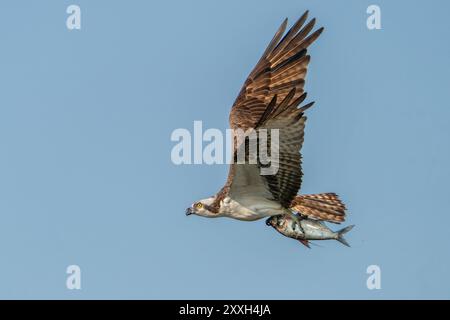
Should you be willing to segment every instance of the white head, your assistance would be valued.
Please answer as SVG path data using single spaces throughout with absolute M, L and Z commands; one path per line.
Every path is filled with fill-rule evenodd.
M 187 216 L 193 214 L 194 214 L 205 217 L 217 217 L 218 213 L 214 212 L 213 208 L 211 207 L 214 202 L 216 198 L 216 196 L 215 196 L 200 200 L 192 204 L 192 206 L 186 209 L 186 214 Z

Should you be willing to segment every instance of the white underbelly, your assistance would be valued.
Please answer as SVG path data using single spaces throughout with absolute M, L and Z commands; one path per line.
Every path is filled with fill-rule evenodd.
M 250 198 L 246 197 L 245 199 L 239 199 L 238 201 L 231 199 L 224 199 L 221 208 L 221 213 L 225 216 L 239 220 L 252 221 L 276 215 L 285 213 L 285 209 L 277 202 L 265 199 L 266 198 Z

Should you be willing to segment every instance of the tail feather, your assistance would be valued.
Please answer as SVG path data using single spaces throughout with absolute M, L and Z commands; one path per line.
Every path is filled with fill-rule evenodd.
M 345 220 L 346 208 L 344 204 L 335 193 L 321 193 L 323 194 L 304 195 L 300 195 L 295 197 L 291 204 L 291 209 L 301 214 L 314 219 L 336 223 L 340 223 Z
M 336 240 L 340 242 L 345 245 L 345 246 L 350 247 L 350 245 L 343 236 L 343 235 L 351 230 L 354 226 L 355 225 L 350 225 L 338 231 L 337 232 L 337 236 Z

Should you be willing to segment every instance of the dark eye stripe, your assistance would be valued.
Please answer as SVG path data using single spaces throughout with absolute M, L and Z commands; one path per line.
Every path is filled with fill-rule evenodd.
M 212 207 L 208 205 L 204 205 L 204 208 L 209 211 L 212 211 Z

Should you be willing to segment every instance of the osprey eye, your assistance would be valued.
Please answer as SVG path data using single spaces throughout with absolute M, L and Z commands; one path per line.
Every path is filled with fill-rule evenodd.
M 196 203 L 195 206 L 195 208 L 200 209 L 203 207 L 203 204 L 199 202 L 200 203 Z

